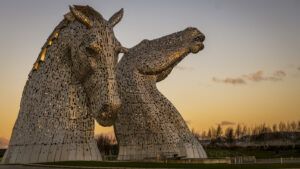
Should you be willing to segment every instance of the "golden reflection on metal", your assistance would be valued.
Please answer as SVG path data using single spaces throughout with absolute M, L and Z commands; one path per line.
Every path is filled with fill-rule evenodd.
M 47 48 L 43 48 L 40 54 L 39 59 L 40 57 L 39 61 L 43 61 L 44 63 L 45 59 Z
M 69 6 L 71 12 L 78 21 L 82 23 L 86 26 L 88 27 L 86 28 L 91 28 L 93 26 L 93 22 L 86 16 L 78 10 L 71 6 Z
M 59 35 L 59 31 L 54 31 L 56 32 L 52 33 L 50 37 L 46 43 L 46 47 L 43 47 L 36 62 L 35 62 L 33 66 L 33 70 L 38 70 L 40 66 L 40 62 L 44 62 L 46 57 L 47 49 L 47 47 L 51 46 L 53 44 L 53 40 L 57 39 Z
M 89 48 L 95 51 L 96 52 L 102 51 L 101 50 L 101 46 L 99 46 L 99 43 L 98 45 L 96 41 L 94 42 L 92 42 L 89 46 Z
M 48 40 L 48 46 L 51 46 L 53 42 L 51 39 L 49 42 Z
M 39 69 L 39 65 L 38 61 L 36 61 L 33 66 L 34 71 L 35 70 L 38 70 Z
M 55 32 L 53 37 L 55 38 L 53 39 L 57 39 L 59 35 L 59 32 Z

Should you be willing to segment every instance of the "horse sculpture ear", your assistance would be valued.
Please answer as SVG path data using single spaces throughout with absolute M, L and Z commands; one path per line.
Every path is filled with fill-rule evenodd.
M 93 22 L 86 16 L 81 12 L 75 8 L 71 6 L 69 6 L 71 12 L 74 16 L 76 20 L 77 20 L 86 26 L 88 27 L 86 28 L 91 28 L 93 26 Z
M 109 19 L 108 23 L 113 27 L 118 23 L 119 23 L 123 16 L 124 11 L 122 7 L 118 12 L 117 12 Z

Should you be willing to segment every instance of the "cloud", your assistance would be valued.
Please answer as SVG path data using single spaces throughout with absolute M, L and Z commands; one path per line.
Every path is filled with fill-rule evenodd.
M 269 75 L 265 75 L 263 71 L 260 70 L 258 71 L 257 72 L 242 76 L 246 79 L 250 81 L 256 82 L 265 81 L 278 81 L 283 80 L 283 79 L 286 75 L 286 73 L 282 70 L 278 70 L 274 72 L 272 73 L 274 74 L 267 76 Z
M 246 81 L 244 79 L 240 78 L 229 78 L 221 79 L 214 77 L 211 79 L 215 82 L 230 84 L 236 85 L 241 84 L 246 84 Z
M 233 125 L 237 124 L 235 122 L 227 121 L 221 121 L 221 123 L 217 124 L 223 126 Z
M 273 74 L 273 76 L 277 77 L 281 78 L 279 77 L 284 77 L 288 75 L 282 70 L 277 70 L 279 71 L 275 71 Z
M 247 80 L 254 81 L 259 82 L 257 81 L 262 81 L 264 79 L 263 75 L 263 71 L 258 71 L 256 72 L 251 74 L 245 75 L 244 76 Z
M 300 67 L 296 68 L 300 71 Z
M 261 70 L 245 75 L 240 75 L 242 76 L 231 78 L 233 77 L 227 77 L 222 79 L 214 77 L 213 76 L 212 81 L 220 83 L 231 84 L 235 85 L 242 84 L 246 84 L 248 80 L 249 81 L 253 82 L 270 81 L 282 81 L 287 75 L 285 71 L 281 70 L 274 71 L 271 75 L 267 75 Z

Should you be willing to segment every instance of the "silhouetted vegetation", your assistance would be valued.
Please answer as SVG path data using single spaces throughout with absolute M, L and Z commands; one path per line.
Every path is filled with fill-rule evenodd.
M 96 139 L 97 145 L 100 151 L 102 156 L 109 156 L 114 155 L 114 156 L 118 154 L 118 145 L 115 137 L 113 136 L 101 134 L 97 136 L 96 135 Z
M 205 145 L 212 145 L 216 144 L 230 146 L 228 145 L 237 146 L 253 146 L 258 143 L 257 147 L 262 145 L 266 146 L 271 145 L 295 145 L 300 144 L 300 121 L 296 122 L 294 121 L 292 122 L 286 122 L 288 123 L 281 122 L 278 124 L 274 124 L 271 126 L 269 126 L 264 123 L 253 127 L 249 127 L 241 124 L 238 124 L 234 127 L 231 126 L 223 128 L 221 125 L 217 125 L 217 127 L 211 127 L 208 131 L 204 131 L 200 134 L 192 130 L 193 134 Z
M 204 147 L 209 157 L 215 158 L 216 157 L 223 157 L 246 156 L 254 156 L 257 158 L 265 158 L 288 157 L 300 157 L 300 121 L 296 122 L 288 122 L 286 123 L 282 122 L 269 126 L 264 123 L 253 127 L 249 127 L 241 124 L 234 125 L 236 126 L 231 125 L 226 127 L 219 125 L 215 127 L 211 127 L 208 131 L 204 131 L 200 134 L 192 130 L 192 132 L 199 140 Z
M 0 149 L 0 158 L 3 157 L 6 150 L 7 149 Z
M 258 158 L 292 157 L 300 157 L 300 121 L 297 123 L 293 122 L 274 124 L 270 126 L 263 124 L 252 127 L 248 127 L 242 124 L 232 125 L 225 127 L 221 125 L 217 125 L 216 128 L 212 127 L 207 131 L 203 131 L 201 134 L 192 129 L 193 134 L 201 143 L 204 147 L 209 157 L 214 158 L 223 157 L 246 156 L 255 156 Z M 115 137 L 102 134 L 96 137 L 98 147 L 103 157 L 116 157 L 118 153 L 118 145 Z

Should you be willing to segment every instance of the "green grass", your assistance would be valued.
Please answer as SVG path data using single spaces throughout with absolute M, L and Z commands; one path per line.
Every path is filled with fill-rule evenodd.
M 254 156 L 259 159 L 260 158 L 271 158 L 290 157 L 300 157 L 300 154 L 299 149 L 291 149 L 275 151 L 273 150 L 254 149 L 246 148 L 236 148 L 232 149 L 228 148 L 207 148 L 209 149 L 205 149 L 207 153 L 208 157 L 213 158 L 227 157 L 244 156 Z
M 240 165 L 226 164 L 194 164 L 190 163 L 186 164 L 180 163 L 169 163 L 165 164 L 165 163 L 143 162 L 109 162 L 87 161 L 68 161 L 66 162 L 44 163 L 42 164 L 51 165 L 73 166 L 98 167 L 121 167 L 142 168 L 188 168 L 215 169 L 264 169 L 295 168 L 299 168 L 300 164 L 244 164 Z

